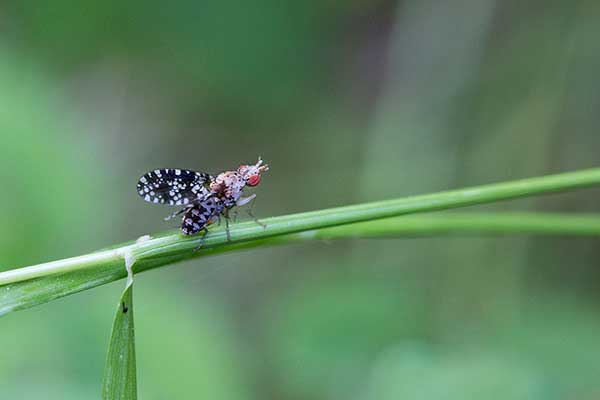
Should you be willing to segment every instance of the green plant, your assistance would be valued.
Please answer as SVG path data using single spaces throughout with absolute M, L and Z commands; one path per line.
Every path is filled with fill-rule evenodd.
M 134 241 L 86 255 L 8 271 L 0 273 L 0 315 L 40 304 L 128 276 L 127 285 L 119 301 L 109 348 L 103 391 L 104 398 L 136 398 L 135 377 L 135 356 L 133 326 L 133 274 L 174 263 L 186 259 L 263 246 L 294 243 L 311 240 L 363 237 L 394 237 L 445 234 L 486 234 L 490 233 L 600 235 L 600 217 L 591 215 L 508 213 L 447 214 L 399 217 L 409 214 L 443 210 L 559 191 L 600 184 L 600 168 L 587 170 L 398 199 L 328 209 L 265 219 L 266 229 L 252 222 L 243 222 L 232 226 L 230 243 L 223 228 L 211 228 L 200 251 L 194 251 L 199 241 L 199 237 L 186 237 L 172 231 L 150 237 L 146 236 Z

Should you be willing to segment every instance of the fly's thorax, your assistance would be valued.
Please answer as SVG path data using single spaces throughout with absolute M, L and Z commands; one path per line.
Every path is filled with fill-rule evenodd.
M 225 204 L 235 203 L 240 197 L 246 184 L 244 177 L 236 171 L 227 171 L 220 174 L 211 182 L 210 187 L 211 191 L 224 201 Z

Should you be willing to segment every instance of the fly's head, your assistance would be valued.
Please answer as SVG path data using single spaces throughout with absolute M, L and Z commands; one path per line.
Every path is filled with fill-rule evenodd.
M 252 187 L 257 186 L 260 182 L 262 173 L 268 171 L 268 165 L 264 165 L 262 160 L 259 156 L 258 162 L 253 165 L 242 165 L 238 167 L 237 171 L 244 180 L 245 184 Z
M 257 186 L 260 182 L 261 174 L 268 170 L 268 165 L 263 165 L 263 161 L 259 158 L 258 162 L 253 165 L 241 165 L 237 170 L 231 171 L 226 171 L 218 175 L 210 184 L 210 189 L 223 203 L 225 207 L 230 208 L 234 206 L 242 195 L 243 189 L 247 186 Z

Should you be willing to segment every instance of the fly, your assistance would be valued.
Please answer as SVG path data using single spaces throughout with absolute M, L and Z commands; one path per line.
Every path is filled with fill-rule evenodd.
M 207 226 L 219 220 L 222 215 L 225 219 L 227 239 L 231 240 L 229 229 L 229 210 L 237 206 L 245 205 L 256 198 L 256 193 L 243 198 L 243 191 L 246 186 L 254 187 L 260 183 L 262 173 L 268 171 L 268 166 L 260 159 L 253 165 L 242 164 L 235 170 L 225 171 L 215 176 L 206 173 L 183 169 L 156 169 L 141 176 L 137 184 L 137 192 L 146 202 L 178 206 L 183 204 L 183 208 L 166 219 L 183 214 L 181 226 L 182 233 L 186 235 L 193 235 L 203 231 L 207 234 Z M 259 225 L 266 226 L 256 219 L 249 210 L 248 213 Z

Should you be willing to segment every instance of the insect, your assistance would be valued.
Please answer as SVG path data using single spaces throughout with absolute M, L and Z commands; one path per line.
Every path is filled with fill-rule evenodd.
M 165 204 L 185 207 L 165 219 L 167 220 L 183 213 L 181 231 L 186 235 L 193 235 L 204 230 L 204 236 L 207 232 L 207 226 L 225 217 L 227 238 L 230 241 L 229 222 L 229 209 L 247 204 L 255 199 L 256 193 L 246 197 L 242 197 L 243 191 L 246 186 L 257 186 L 260 182 L 262 173 L 270 168 L 259 158 L 255 165 L 241 165 L 235 170 L 223 172 L 215 176 L 205 173 L 182 169 L 156 169 L 141 176 L 137 184 L 137 192 L 145 201 L 157 204 Z M 260 225 L 265 226 L 253 216 L 249 209 L 248 214 Z

